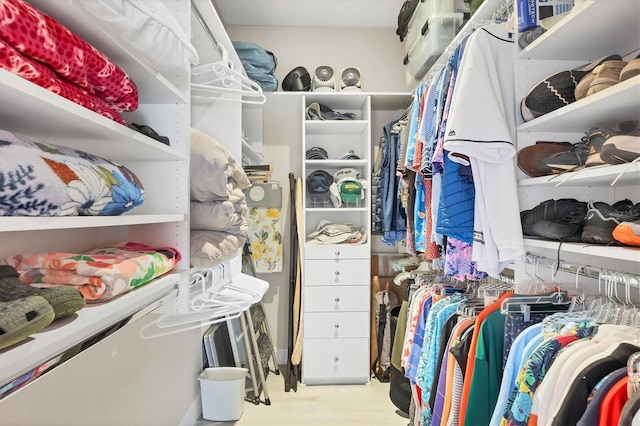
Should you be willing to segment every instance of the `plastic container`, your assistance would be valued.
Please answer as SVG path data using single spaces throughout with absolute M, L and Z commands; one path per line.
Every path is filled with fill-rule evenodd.
M 463 21 L 463 13 L 445 13 L 431 16 L 424 27 L 420 36 L 414 43 L 405 59 L 406 73 L 419 82 L 426 73 L 444 52 L 455 36 Z
M 214 367 L 205 369 L 198 378 L 200 383 L 203 419 L 215 421 L 234 421 L 239 420 L 242 414 L 243 404 L 245 393 L 245 379 L 248 369 L 244 368 L 230 367 Z
M 439 14 L 456 12 L 454 0 L 425 0 L 419 2 L 409 22 L 407 34 L 403 43 L 404 45 L 405 53 L 408 53 L 417 40 L 421 35 L 421 29 L 433 15 Z

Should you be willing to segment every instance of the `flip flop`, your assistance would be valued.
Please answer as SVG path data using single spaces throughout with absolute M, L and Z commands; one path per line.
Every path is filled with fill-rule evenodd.
M 134 123 L 129 123 L 128 126 L 130 128 L 156 140 L 168 146 L 170 145 L 170 141 L 168 137 L 159 135 L 157 132 L 150 127 L 146 125 L 141 125 Z

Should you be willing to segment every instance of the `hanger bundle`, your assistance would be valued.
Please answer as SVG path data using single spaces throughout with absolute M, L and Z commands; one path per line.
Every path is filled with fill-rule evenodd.
M 233 63 L 229 60 L 228 53 L 224 47 L 219 44 L 215 44 L 215 48 L 220 54 L 221 60 L 208 64 L 195 67 L 191 69 L 191 81 L 192 97 L 199 99 L 213 99 L 212 94 L 217 94 L 216 99 L 253 104 L 265 104 L 266 98 L 260 85 L 250 79 L 234 69 Z

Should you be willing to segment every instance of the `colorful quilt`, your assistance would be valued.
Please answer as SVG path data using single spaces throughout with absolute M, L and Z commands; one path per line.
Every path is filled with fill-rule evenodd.
M 137 88 L 126 73 L 102 53 L 55 20 L 23 0 L 0 0 L 0 38 L 24 56 L 47 65 L 59 76 L 107 102 L 116 111 L 134 111 L 138 106 L 138 95 Z
M 0 130 L 0 216 L 63 216 L 96 215 L 113 216 L 120 215 L 142 204 L 144 200 L 144 187 L 135 174 L 126 167 L 87 152 L 36 141 L 24 136 Z
M 181 259 L 181 253 L 174 248 L 164 247 L 155 248 L 137 242 L 123 242 L 119 243 L 109 243 L 85 253 L 68 253 L 56 252 L 29 254 L 20 254 L 6 258 L 1 262 L 13 266 L 20 274 L 20 279 L 24 282 L 41 288 L 54 287 L 60 285 L 69 285 L 77 287 L 88 301 L 104 301 L 142 285 L 171 270 Z

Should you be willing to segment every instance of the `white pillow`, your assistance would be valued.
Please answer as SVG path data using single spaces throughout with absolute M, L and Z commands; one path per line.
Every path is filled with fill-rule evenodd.
M 192 127 L 190 137 L 190 190 L 191 200 L 206 202 L 226 200 L 233 194 L 234 189 L 245 189 L 251 185 L 241 165 L 229 151 L 212 136 Z
M 169 10 L 161 0 L 93 0 L 79 2 L 86 11 L 99 20 L 107 24 L 111 30 L 119 35 L 121 40 L 146 59 L 159 70 L 169 70 L 179 68 L 190 63 L 196 65 L 199 61 L 198 54 L 187 36 Z
M 192 230 L 190 237 L 190 262 L 192 266 L 202 268 L 211 267 L 217 265 L 223 260 L 233 257 L 244 245 L 246 241 L 245 237 L 218 231 L 196 230 Z

